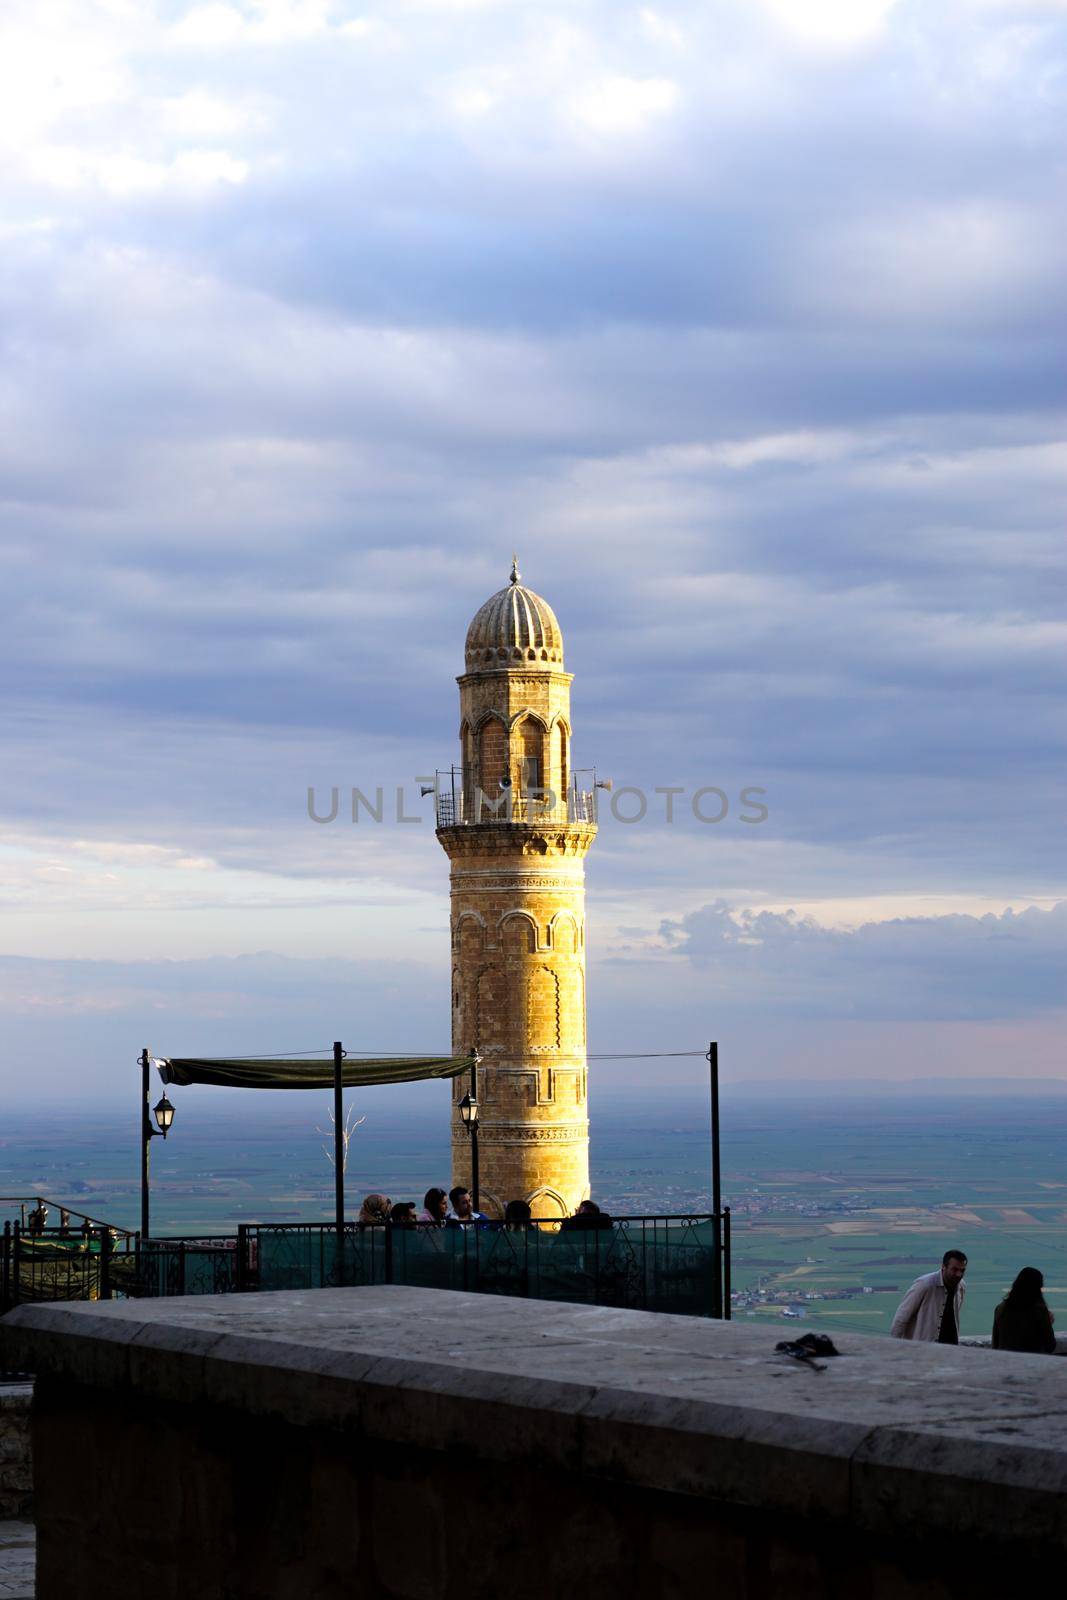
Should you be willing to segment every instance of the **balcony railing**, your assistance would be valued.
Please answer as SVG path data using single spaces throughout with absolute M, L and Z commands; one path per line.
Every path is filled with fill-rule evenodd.
M 78 1229 L 37 1226 L 23 1229 L 20 1222 L 5 1222 L 0 1237 L 0 1315 L 20 1303 L 109 1299 L 138 1291 L 138 1262 L 136 1236 L 102 1225 L 87 1224 Z
M 497 787 L 496 792 L 486 792 L 458 767 L 436 772 L 434 789 L 437 828 L 472 825 L 596 824 L 597 814 L 595 772 L 574 772 L 565 794 L 559 794 L 547 787 L 524 790 L 506 785 Z
M 549 1220 L 508 1227 L 495 1221 L 467 1227 L 368 1225 L 346 1222 L 340 1235 L 332 1224 L 245 1224 L 233 1235 L 158 1238 L 145 1242 L 102 1226 L 91 1235 L 23 1234 L 19 1224 L 7 1224 L 0 1239 L 0 1314 L 25 1301 L 148 1298 L 385 1283 L 617 1306 L 714 1317 L 730 1304 L 730 1229 L 728 1208 L 719 1215 L 695 1214 L 605 1218 L 603 1227 L 583 1229 Z
M 267 1290 L 378 1284 L 395 1284 L 716 1317 L 729 1301 L 729 1227 L 726 1213 L 719 1217 L 704 1215 L 656 1216 L 604 1219 L 606 1227 L 578 1230 L 552 1222 L 437 1227 L 347 1224 L 340 1239 L 330 1227 L 296 1224 L 242 1227 L 242 1248 L 257 1264 L 247 1272 L 245 1287 Z

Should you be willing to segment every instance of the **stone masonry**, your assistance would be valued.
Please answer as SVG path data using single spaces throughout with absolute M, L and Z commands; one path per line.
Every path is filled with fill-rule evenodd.
M 32 1384 L 0 1385 L 0 1520 L 28 1516 L 32 1502 L 32 1480 L 30 1434 L 30 1407 L 32 1395 Z
M 1043 1357 L 841 1334 L 841 1357 L 815 1370 L 774 1350 L 779 1329 L 607 1308 L 384 1286 L 369 1288 L 22 1306 L 0 1321 L 0 1356 L 35 1369 L 34 1464 L 40 1600 L 325 1600 L 346 1595 L 371 1600 L 892 1600 L 1020 1600 L 1060 1593 L 1067 1560 L 1067 1363 Z
M 476 1046 L 482 1057 L 478 1086 L 482 1210 L 498 1216 L 509 1199 L 527 1199 L 536 1217 L 569 1215 L 589 1193 L 585 992 L 584 857 L 596 833 L 590 793 L 576 786 L 570 764 L 570 675 L 563 671 L 562 634 L 549 604 L 522 585 L 514 567 L 511 584 L 481 607 L 468 630 L 465 674 L 459 678 L 461 763 L 454 799 L 439 808 L 438 836 L 451 861 L 452 1039 L 457 1054 Z M 471 1183 L 470 1144 L 457 1110 L 468 1084 L 461 1077 L 453 1085 L 453 1182 Z

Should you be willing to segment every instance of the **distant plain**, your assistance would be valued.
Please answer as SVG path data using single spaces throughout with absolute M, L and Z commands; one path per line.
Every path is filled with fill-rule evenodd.
M 773 1322 L 777 1338 L 796 1327 L 886 1332 L 900 1294 L 916 1276 L 937 1266 L 944 1248 L 959 1245 L 970 1257 L 964 1333 L 987 1334 L 994 1306 L 1021 1265 L 1043 1269 L 1049 1303 L 1067 1333 L 1067 1094 L 831 1096 L 818 1085 L 809 1098 L 757 1096 L 726 1088 L 723 1095 L 723 1190 L 734 1211 L 733 1288 L 746 1292 L 734 1315 Z M 195 1089 L 177 1093 L 178 1115 L 170 1139 L 152 1141 L 153 1231 L 170 1234 L 219 1234 L 244 1221 L 322 1221 L 332 1214 L 333 1172 L 322 1147 L 329 1137 L 327 1095 L 228 1096 Z M 642 1097 L 604 1087 L 594 1093 L 591 1110 L 593 1195 L 616 1216 L 706 1210 L 711 1199 L 707 1095 L 679 1089 Z M 138 1178 L 135 1106 L 115 1111 L 69 1107 L 52 1113 L 8 1110 L 0 1131 L 0 1196 L 48 1196 L 120 1226 L 137 1226 Z M 425 1188 L 448 1178 L 447 1096 L 436 1088 L 411 1102 L 365 1094 L 357 1107 L 367 1120 L 353 1132 L 347 1184 L 350 1214 L 370 1189 L 419 1202 Z

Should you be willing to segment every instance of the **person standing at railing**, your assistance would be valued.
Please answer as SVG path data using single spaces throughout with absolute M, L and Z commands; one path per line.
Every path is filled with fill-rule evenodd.
M 389 1221 L 394 1227 L 411 1228 L 417 1227 L 416 1203 L 412 1202 L 398 1202 L 394 1203 L 389 1213 Z
M 563 1230 L 602 1229 L 609 1229 L 613 1226 L 611 1216 L 590 1199 L 582 1200 L 574 1214 L 564 1220 L 561 1226 Z
M 992 1331 L 992 1348 L 1021 1352 L 1054 1354 L 1057 1349 L 1052 1316 L 1043 1297 L 1043 1276 L 1037 1268 L 1025 1267 L 1019 1273 L 1004 1300 L 995 1307 Z
M 438 1227 L 443 1226 L 448 1215 L 449 1207 L 449 1197 L 446 1191 L 438 1187 L 428 1189 L 424 1197 L 424 1209 L 420 1220 Z
M 895 1313 L 890 1331 L 891 1337 L 954 1345 L 959 1343 L 960 1318 L 966 1287 L 963 1281 L 967 1266 L 967 1256 L 957 1248 L 945 1252 L 940 1270 L 919 1277 L 910 1288 Z
M 362 1203 L 357 1223 L 360 1228 L 384 1223 L 389 1220 L 391 1202 L 388 1196 L 378 1193 L 367 1194 Z
M 471 1194 L 465 1186 L 458 1185 L 449 1190 L 450 1211 L 446 1219 L 449 1225 L 458 1226 L 481 1223 L 487 1220 L 482 1213 L 474 1210 Z

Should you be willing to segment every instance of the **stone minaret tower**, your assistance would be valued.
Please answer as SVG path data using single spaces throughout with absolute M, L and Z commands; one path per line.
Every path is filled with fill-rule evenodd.
M 563 640 L 555 615 L 547 602 L 522 585 L 514 563 L 510 583 L 482 606 L 469 626 L 460 689 L 461 766 L 438 780 L 437 835 L 451 862 L 452 1043 L 458 1054 L 476 1045 L 483 1059 L 478 1082 L 481 1205 L 488 1214 L 500 1215 L 508 1199 L 527 1198 L 536 1217 L 568 1215 L 589 1192 L 585 999 L 584 857 L 596 833 L 593 774 L 576 774 L 571 767 L 570 675 L 563 670 Z M 470 1147 L 456 1108 L 467 1087 L 465 1076 L 453 1084 L 453 1182 L 470 1183 Z

